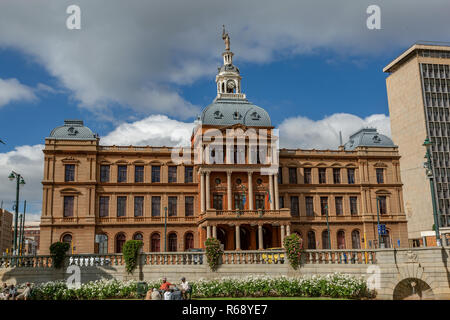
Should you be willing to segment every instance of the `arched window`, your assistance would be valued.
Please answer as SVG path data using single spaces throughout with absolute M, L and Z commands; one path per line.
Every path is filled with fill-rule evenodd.
M 360 232 L 357 230 L 353 230 L 352 233 L 352 249 L 361 249 L 360 240 Z
M 308 241 L 308 249 L 316 249 L 316 245 L 315 232 L 313 231 L 309 231 L 307 235 Z
M 151 252 L 159 252 L 160 250 L 160 237 L 159 233 L 153 233 L 151 237 Z
M 177 235 L 174 233 L 170 233 L 168 236 L 168 251 L 171 252 L 176 252 L 177 250 Z
M 133 240 L 143 241 L 143 237 L 142 233 L 136 233 L 135 235 L 134 233 Z
M 392 247 L 390 245 L 390 237 L 389 232 L 390 231 L 386 230 L 386 234 L 385 235 L 381 235 L 381 244 L 380 248 L 388 248 Z
M 337 239 L 338 249 L 344 249 L 346 248 L 345 243 L 345 232 L 343 230 L 339 230 L 337 234 Z
M 324 230 L 322 233 L 322 248 L 325 249 L 330 249 L 329 242 L 330 244 L 329 239 L 328 230 Z
M 105 234 L 99 234 L 97 235 L 96 235 L 98 243 L 98 253 L 101 254 L 107 254 L 108 252 L 108 236 Z
M 116 253 L 122 253 L 123 249 L 123 246 L 126 240 L 126 238 L 125 234 L 121 233 L 120 233 L 116 235 Z
M 186 251 L 190 249 L 194 248 L 194 235 L 190 232 L 189 232 L 185 234 L 185 251 Z
M 67 243 L 71 245 L 72 243 L 72 235 L 70 234 L 65 234 L 62 238 L 62 242 Z

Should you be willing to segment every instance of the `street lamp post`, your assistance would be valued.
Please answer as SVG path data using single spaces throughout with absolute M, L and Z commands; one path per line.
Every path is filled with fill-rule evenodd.
M 23 177 L 19 174 L 13 171 L 12 171 L 8 178 L 12 182 L 15 178 L 16 180 L 16 199 L 15 210 L 14 229 L 13 250 L 13 255 L 17 254 L 16 249 L 17 251 L 17 231 L 19 211 L 19 195 L 20 185 L 24 185 L 25 183 Z
M 381 242 L 380 227 L 379 208 L 379 197 L 376 197 L 377 216 L 377 225 L 378 241 L 378 248 L 382 247 L 381 246 Z
M 164 223 L 164 252 L 167 252 L 167 245 L 166 247 L 167 239 L 167 207 L 165 207 L 164 210 L 165 210 Z
M 426 157 L 427 161 L 425 164 L 427 177 L 429 178 L 432 199 L 433 215 L 434 219 L 435 231 L 436 242 L 437 246 L 441 246 L 440 234 L 439 229 L 439 220 L 438 220 L 436 204 L 435 194 L 433 178 L 433 172 L 432 168 L 431 155 L 429 150 L 429 146 L 433 144 L 432 143 L 427 137 L 422 145 L 426 147 L 426 154 L 425 159 Z

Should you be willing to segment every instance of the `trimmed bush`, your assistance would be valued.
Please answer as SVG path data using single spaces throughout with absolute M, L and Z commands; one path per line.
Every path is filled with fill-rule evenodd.
M 220 259 L 223 253 L 222 249 L 221 248 L 221 244 L 219 240 L 214 238 L 208 238 L 205 243 L 206 251 L 206 255 L 208 264 L 210 267 L 211 271 L 216 271 L 220 263 Z
M 295 233 L 292 234 L 284 238 L 284 242 L 283 242 L 285 250 L 286 250 L 287 257 L 291 266 L 294 270 L 298 269 L 298 267 L 300 264 L 302 245 L 302 239 Z
M 53 267 L 57 269 L 58 269 L 64 266 L 64 261 L 66 256 L 66 252 L 68 251 L 70 247 L 70 243 L 60 242 L 56 242 L 52 244 L 51 245 L 49 249 L 52 257 L 53 263 Z
M 130 275 L 136 268 L 138 262 L 139 252 L 143 244 L 143 242 L 138 240 L 129 240 L 127 241 L 126 241 L 123 247 L 123 255 L 125 260 L 126 270 Z

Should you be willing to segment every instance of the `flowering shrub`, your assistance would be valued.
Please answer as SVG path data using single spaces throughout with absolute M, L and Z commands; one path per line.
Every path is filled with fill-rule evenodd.
M 219 240 L 214 238 L 208 238 L 205 243 L 207 261 L 210 267 L 211 271 L 216 271 L 219 265 L 220 261 L 220 257 L 221 257 L 223 252 L 221 249 L 221 244 Z
M 312 297 L 326 297 L 354 299 L 368 297 L 369 293 L 366 282 L 363 278 L 356 278 L 349 275 L 336 273 L 325 275 L 316 275 L 309 277 L 291 277 L 281 276 L 277 277 L 259 276 L 250 276 L 242 278 L 225 278 L 190 282 L 192 289 L 192 297 L 196 298 L 219 297 L 259 297 L 263 296 L 280 297 L 291 297 L 295 296 Z M 100 299 L 122 299 L 137 298 L 137 281 L 133 280 L 128 281 L 110 280 L 103 279 L 82 284 L 79 288 L 68 288 L 65 282 L 61 281 L 45 283 L 33 286 L 33 299 L 42 300 L 80 300 L 87 299 L 91 300 Z M 160 287 L 161 281 L 151 281 L 147 283 L 149 289 Z
M 284 242 L 283 242 L 287 255 L 289 262 L 293 269 L 297 269 L 300 263 L 301 256 L 302 242 L 301 238 L 295 233 L 292 234 L 284 238 Z

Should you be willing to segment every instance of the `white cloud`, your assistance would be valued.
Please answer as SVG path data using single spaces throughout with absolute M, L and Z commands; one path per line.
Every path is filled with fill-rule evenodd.
M 70 2 L 43 0 L 27 1 L 5 0 L 0 2 L 0 46 L 17 49 L 31 56 L 62 82 L 62 86 L 71 90 L 75 99 L 86 109 L 101 111 L 112 105 L 122 105 L 146 114 L 163 113 L 179 119 L 193 117 L 198 111 L 198 107 L 187 102 L 177 89 L 182 84 L 190 84 L 206 75 L 213 81 L 217 66 L 221 64 L 222 41 L 220 37 L 222 23 L 226 24 L 231 36 L 231 45 L 238 67 L 243 61 L 258 62 L 267 62 L 281 55 L 313 53 L 322 48 L 349 58 L 389 52 L 395 54 L 419 39 L 443 40 L 448 38 L 450 1 L 444 0 L 409 0 L 383 1 L 379 4 L 382 11 L 381 30 L 367 30 L 366 23 L 368 2 L 349 0 L 318 0 L 313 2 L 304 0 L 264 1 L 242 1 L 234 0 L 222 1 L 200 0 L 148 1 L 80 0 L 76 2 L 81 8 L 81 30 L 67 30 L 65 22 L 67 18 L 66 9 Z
M 132 123 L 124 123 L 120 125 L 114 130 L 100 140 L 102 145 L 133 145 L 168 146 L 176 146 L 189 145 L 190 138 L 194 127 L 194 123 L 187 123 L 171 119 L 164 115 L 154 115 Z
M 0 153 L 0 201 L 4 201 L 4 208 L 9 211 L 12 211 L 12 207 L 15 201 L 16 193 L 16 183 L 8 180 L 8 177 L 12 170 L 21 174 L 25 180 L 26 184 L 20 187 L 20 212 L 23 212 L 23 201 L 27 199 L 27 220 L 38 220 L 41 212 L 42 192 L 42 185 L 44 157 L 42 150 L 44 146 L 39 144 L 31 146 L 26 145 L 17 147 L 13 150 L 5 153 Z
M 325 149 L 336 149 L 339 145 L 339 133 L 341 130 L 344 144 L 347 141 L 349 136 L 358 130 L 364 127 L 370 127 L 377 128 L 379 133 L 390 136 L 390 122 L 389 117 L 383 114 L 376 114 L 363 118 L 351 114 L 343 113 L 337 113 L 316 121 L 301 116 L 285 119 L 279 126 L 280 134 L 280 148 Z
M 12 102 L 19 101 L 32 101 L 37 99 L 33 91 L 33 89 L 25 85 L 21 84 L 18 80 L 14 78 L 8 79 L 0 79 L 0 107 L 4 106 Z

